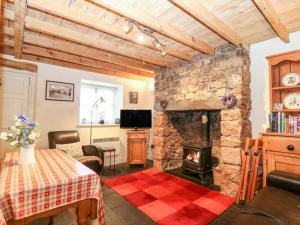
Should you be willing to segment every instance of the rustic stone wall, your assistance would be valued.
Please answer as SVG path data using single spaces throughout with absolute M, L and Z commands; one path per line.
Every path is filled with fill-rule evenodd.
M 249 116 L 251 107 L 250 90 L 250 75 L 249 71 L 250 61 L 248 53 L 245 49 L 235 47 L 229 44 L 216 48 L 214 56 L 208 56 L 201 54 L 195 57 L 193 61 L 188 63 L 180 63 L 173 68 L 163 69 L 157 74 L 155 81 L 155 97 L 156 109 L 154 117 L 154 167 L 158 168 L 162 170 L 167 170 L 181 166 L 182 160 L 182 144 L 184 141 L 184 137 L 172 122 L 168 113 L 158 107 L 159 103 L 162 99 L 172 103 L 176 102 L 202 100 L 220 100 L 225 93 L 227 84 L 229 84 L 230 92 L 236 96 L 238 100 L 237 106 L 233 109 L 221 109 L 220 114 L 221 120 L 220 124 L 221 134 L 219 138 L 216 138 L 213 148 L 213 155 L 219 158 L 220 164 L 214 170 L 214 180 L 215 184 L 220 186 L 222 191 L 226 193 L 234 196 L 236 192 L 239 179 L 241 160 L 240 155 L 240 151 L 245 142 L 245 138 L 251 136 L 251 124 L 249 120 Z

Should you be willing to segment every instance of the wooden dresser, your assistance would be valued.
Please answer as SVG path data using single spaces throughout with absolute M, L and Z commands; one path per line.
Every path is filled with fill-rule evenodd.
M 147 141 L 148 131 L 146 130 L 134 130 L 130 131 L 127 131 L 127 150 L 128 166 L 132 165 L 133 164 L 143 164 L 145 167 L 147 164 Z
M 279 170 L 293 173 L 300 174 L 300 135 L 279 133 L 262 133 L 261 135 L 263 139 L 263 162 L 264 166 L 263 177 L 263 185 L 266 186 L 266 176 L 270 171 L 275 170 Z

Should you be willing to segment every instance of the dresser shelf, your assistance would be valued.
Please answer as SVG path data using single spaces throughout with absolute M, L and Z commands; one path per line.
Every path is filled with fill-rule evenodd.
M 300 110 L 298 109 L 284 109 L 280 110 L 273 110 L 270 112 L 277 112 L 292 113 L 300 113 Z
M 266 57 L 269 63 L 269 86 L 270 96 L 269 94 L 270 100 L 270 112 L 276 112 L 295 113 L 300 112 L 300 109 L 292 109 L 274 110 L 273 108 L 275 103 L 279 104 L 283 104 L 283 99 L 288 95 L 292 93 L 300 93 L 300 85 L 288 86 L 283 86 L 282 79 L 286 74 L 291 73 L 296 73 L 300 75 L 300 50 L 295 50 L 297 51 L 293 51 Z
M 294 86 L 284 86 L 274 87 L 271 89 L 277 91 L 284 90 L 296 89 L 300 88 L 300 85 L 296 85 Z
M 270 132 L 266 132 L 261 134 L 263 136 L 273 136 L 288 137 L 299 137 L 300 139 L 300 133 L 292 134 L 294 133 L 286 133 Z

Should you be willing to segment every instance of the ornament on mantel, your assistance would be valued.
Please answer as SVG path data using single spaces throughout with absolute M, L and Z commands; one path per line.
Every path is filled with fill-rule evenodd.
M 232 94 L 227 94 L 229 95 L 224 95 L 221 100 L 223 104 L 227 109 L 231 109 L 235 107 L 237 103 L 237 98 Z
M 230 82 L 226 81 L 226 87 L 224 96 L 221 99 L 221 100 L 225 108 L 229 109 L 233 109 L 237 104 L 237 100 L 236 96 L 230 93 L 230 90 L 229 83 Z
M 163 109 L 167 109 L 166 108 L 168 104 L 167 100 L 163 99 L 161 99 L 160 101 L 160 105 Z

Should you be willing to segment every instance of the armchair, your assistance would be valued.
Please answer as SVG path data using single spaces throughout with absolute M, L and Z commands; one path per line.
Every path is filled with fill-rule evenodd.
M 272 171 L 267 176 L 267 186 L 260 190 L 256 196 L 245 205 L 233 205 L 219 217 L 214 220 L 210 225 L 240 225 L 244 224 L 246 225 L 250 224 L 261 225 L 296 225 L 300 224 L 299 210 L 300 202 L 300 177 L 299 175 L 281 171 Z
M 81 161 L 84 165 L 88 167 L 94 171 L 98 174 L 100 174 L 102 170 L 102 168 L 104 164 L 104 155 L 102 149 L 97 147 L 93 145 L 84 145 L 86 146 L 82 146 L 83 155 L 85 156 L 81 157 L 80 157 L 79 161 Z M 80 139 L 78 131 L 71 130 L 73 131 L 53 131 L 48 133 L 49 148 L 51 149 L 55 149 L 57 144 L 69 144 L 73 143 L 80 142 Z M 98 159 L 100 158 L 101 160 Z

